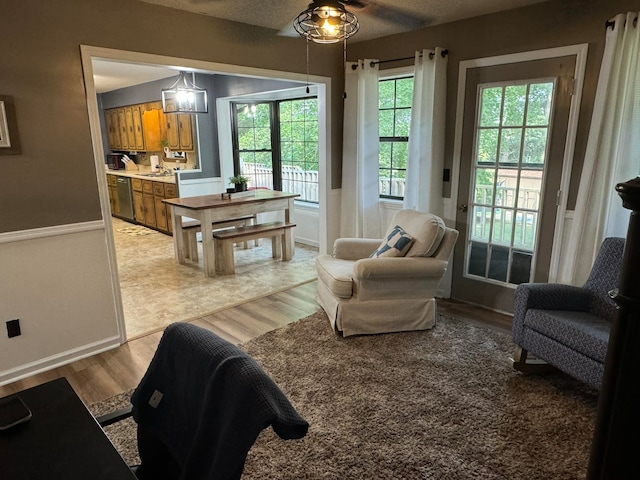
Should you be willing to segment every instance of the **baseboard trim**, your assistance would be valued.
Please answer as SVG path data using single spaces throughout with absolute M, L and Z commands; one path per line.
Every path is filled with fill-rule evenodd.
M 120 346 L 120 340 L 119 336 L 114 336 L 109 338 L 70 350 L 26 364 L 10 370 L 0 372 L 0 386 L 2 386 L 67 364 L 94 355 L 107 351 Z

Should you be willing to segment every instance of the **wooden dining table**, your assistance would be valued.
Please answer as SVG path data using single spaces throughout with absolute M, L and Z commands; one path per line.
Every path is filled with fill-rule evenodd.
M 283 211 L 285 223 L 294 223 L 294 200 L 299 194 L 262 189 L 258 189 L 247 195 L 235 197 L 224 194 L 215 194 L 180 198 L 164 199 L 163 202 L 171 207 L 175 258 L 179 264 L 186 264 L 186 247 L 182 228 L 183 222 L 183 217 L 194 219 L 200 222 L 202 233 L 204 272 L 206 276 L 212 277 L 216 275 L 214 242 L 211 231 L 207 232 L 203 226 L 207 225 L 211 226 L 213 222 L 219 222 L 247 215 L 278 211 Z M 290 252 L 294 252 L 294 238 L 291 234 Z

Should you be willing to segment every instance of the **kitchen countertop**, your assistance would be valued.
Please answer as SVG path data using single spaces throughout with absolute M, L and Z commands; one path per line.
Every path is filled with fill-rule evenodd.
M 176 184 L 176 179 L 175 172 L 169 175 L 162 175 L 158 176 L 154 175 L 148 175 L 152 173 L 150 166 L 139 165 L 139 170 L 126 170 L 122 169 L 118 170 L 106 170 L 107 174 L 126 177 L 133 178 L 137 178 L 145 180 L 152 180 L 152 181 L 168 183 L 172 184 Z

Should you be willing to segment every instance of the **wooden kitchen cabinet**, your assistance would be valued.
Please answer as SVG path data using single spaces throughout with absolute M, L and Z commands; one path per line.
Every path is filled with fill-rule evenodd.
M 107 132 L 108 141 L 108 145 L 111 150 L 119 150 L 121 147 L 119 126 L 118 119 L 118 113 L 116 109 L 105 110 L 105 125 Z
M 171 212 L 170 208 L 161 201 L 165 198 L 175 198 L 177 195 L 176 185 L 162 182 L 132 178 L 132 185 L 135 215 L 137 222 L 148 227 L 170 234 L 172 233 Z
M 164 114 L 166 121 L 166 133 L 168 145 L 171 150 L 178 151 L 192 151 L 194 148 L 192 120 L 190 114 L 177 114 Z
M 158 230 L 168 231 L 167 219 L 165 205 L 161 201 L 165 198 L 164 189 L 164 184 L 160 182 L 153 182 L 154 207 L 156 214 L 156 222 Z
M 153 228 L 157 228 L 157 219 L 155 209 L 155 202 L 153 194 L 153 186 L 154 182 L 147 180 L 142 180 L 143 194 L 144 218 L 144 224 L 149 227 Z
M 125 124 L 127 140 L 127 145 L 130 150 L 135 146 L 135 134 L 133 124 L 133 111 L 132 107 L 128 107 L 124 109 L 125 115 Z
M 143 201 L 142 180 L 137 178 L 132 178 L 132 191 L 134 207 L 134 215 L 136 222 L 144 224 L 144 205 Z
M 113 175 L 107 175 L 107 182 L 109 195 L 110 205 L 112 215 L 119 216 L 120 214 L 120 209 L 118 193 L 117 188 L 117 177 Z
M 165 123 L 164 115 L 162 111 L 162 106 L 161 102 L 153 102 L 155 103 L 146 104 L 142 116 L 142 127 L 145 149 L 147 151 L 156 151 L 160 152 L 163 150 L 162 141 L 164 137 L 163 130 Z
M 118 126 L 119 130 L 120 150 L 129 150 L 129 142 L 127 130 L 126 115 L 125 108 L 119 108 L 117 110 Z
M 176 198 L 176 185 L 162 182 L 153 182 L 154 199 L 156 216 L 157 229 L 170 234 L 173 232 L 171 216 L 171 208 L 167 205 L 163 203 L 163 199 L 168 198 Z
M 139 151 L 146 151 L 145 147 L 143 130 L 142 117 L 142 105 L 136 105 L 131 107 L 132 124 L 133 134 L 133 144 L 130 143 L 130 149 L 133 145 L 133 149 Z
M 134 208 L 136 222 L 151 228 L 156 228 L 156 221 L 155 208 L 153 196 L 153 182 L 149 180 L 144 180 L 133 178 L 132 181 Z

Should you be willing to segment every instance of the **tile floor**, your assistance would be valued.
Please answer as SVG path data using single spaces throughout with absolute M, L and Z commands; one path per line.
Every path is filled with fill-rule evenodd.
M 171 322 L 192 320 L 210 313 L 312 281 L 316 278 L 315 261 L 318 249 L 297 243 L 293 260 L 287 263 L 271 258 L 271 241 L 262 239 L 261 245 L 247 250 L 237 247 L 235 252 L 236 274 L 209 278 L 203 275 L 201 243 L 199 264 L 178 265 L 174 258 L 173 241 L 171 237 L 145 227 L 134 225 L 116 218 L 112 218 L 127 337 L 131 339 L 163 328 Z

